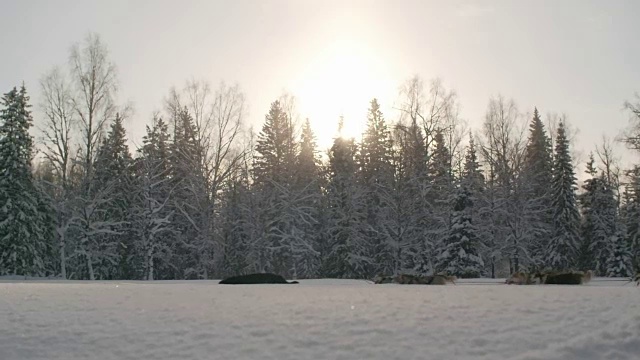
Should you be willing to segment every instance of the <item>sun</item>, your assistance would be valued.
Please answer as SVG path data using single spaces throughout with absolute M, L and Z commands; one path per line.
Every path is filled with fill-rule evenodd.
M 388 91 L 395 89 L 388 76 L 384 61 L 370 48 L 364 42 L 348 41 L 333 42 L 329 47 L 325 48 L 305 69 L 296 80 L 293 90 L 297 98 L 301 114 L 309 118 L 314 131 L 318 140 L 319 149 L 324 150 L 331 146 L 333 139 L 339 136 L 360 140 L 366 124 L 367 110 L 372 99 L 388 97 Z M 344 119 L 344 127 L 342 133 L 338 134 L 338 121 L 342 115 Z

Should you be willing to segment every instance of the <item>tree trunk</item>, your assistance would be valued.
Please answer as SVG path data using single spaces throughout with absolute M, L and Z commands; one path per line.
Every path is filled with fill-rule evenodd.
M 61 274 L 62 278 L 66 280 L 67 279 L 66 270 L 66 262 L 65 245 L 65 241 L 64 236 L 62 236 L 60 242 L 60 256 Z
M 151 281 L 154 280 L 154 265 L 152 253 L 152 247 L 149 247 L 147 254 L 147 259 L 148 273 L 147 280 Z
M 496 278 L 495 271 L 495 256 L 492 256 L 491 263 L 491 276 L 494 280 Z
M 86 254 L 87 265 L 88 267 L 90 280 L 95 280 L 94 270 L 92 265 L 92 261 L 91 257 L 89 253 Z

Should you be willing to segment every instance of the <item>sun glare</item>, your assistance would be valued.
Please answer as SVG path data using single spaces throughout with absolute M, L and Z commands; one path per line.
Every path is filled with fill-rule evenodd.
M 344 41 L 335 43 L 320 54 L 313 63 L 308 64 L 303 74 L 298 77 L 294 91 L 299 102 L 301 114 L 309 117 L 317 137 L 320 150 L 324 150 L 330 146 L 334 138 L 338 136 L 360 138 L 365 126 L 368 106 L 371 99 L 375 97 L 379 99 L 386 97 L 386 92 L 394 87 L 389 79 L 384 62 L 364 44 L 353 41 L 349 42 Z M 340 116 L 344 116 L 344 126 L 342 134 L 338 134 L 338 121 Z

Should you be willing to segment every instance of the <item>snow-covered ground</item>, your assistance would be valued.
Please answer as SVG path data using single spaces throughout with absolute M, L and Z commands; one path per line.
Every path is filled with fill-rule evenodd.
M 224 286 L 211 281 L 134 282 L 12 281 L 0 281 L 0 360 L 25 359 L 279 359 L 555 359 L 640 359 L 640 289 L 633 284 L 599 279 L 585 286 L 509 286 L 481 279 L 447 286 L 427 286 L 375 285 L 361 281 L 325 280 L 307 280 L 298 285 L 266 285 Z

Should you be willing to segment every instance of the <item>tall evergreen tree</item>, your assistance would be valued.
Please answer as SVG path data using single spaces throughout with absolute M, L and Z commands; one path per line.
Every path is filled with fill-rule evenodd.
M 248 167 L 244 167 L 235 170 L 223 188 L 223 194 L 221 198 L 221 212 L 220 235 L 223 246 L 224 256 L 223 255 L 224 263 L 221 273 L 222 276 L 230 276 L 254 272 L 254 264 L 251 262 L 258 259 L 253 257 L 251 245 L 250 241 L 252 237 L 251 230 L 252 226 L 250 217 L 247 213 L 251 211 L 251 202 L 253 195 L 249 186 L 250 182 Z
M 291 120 L 286 112 L 281 106 L 280 101 L 276 101 L 271 104 L 269 112 L 265 118 L 265 122 L 259 135 L 256 146 L 256 154 L 253 165 L 254 169 L 254 176 L 256 183 L 261 185 L 266 186 L 273 182 L 280 184 L 291 184 L 293 179 L 293 168 L 296 161 L 296 157 L 297 149 L 294 137 L 294 129 Z
M 369 255 L 369 244 L 365 236 L 366 217 L 363 188 L 356 180 L 357 160 L 356 162 L 357 147 L 353 139 L 348 139 L 341 136 L 335 138 L 329 154 L 327 194 L 328 220 L 328 233 L 327 242 L 321 245 L 322 262 L 321 269 L 321 275 L 328 277 L 362 278 L 367 277 L 372 264 L 372 260 Z M 344 126 L 342 117 L 339 124 L 339 134 Z
M 302 233 L 298 226 L 302 218 L 306 217 L 306 213 L 299 208 L 300 197 L 295 188 L 295 169 L 297 153 L 297 144 L 294 138 L 294 127 L 291 119 L 278 100 L 272 103 L 256 143 L 253 172 L 255 189 L 259 193 L 261 216 L 266 225 L 262 237 L 267 241 L 264 245 L 268 250 L 268 258 L 264 269 L 288 275 L 295 275 L 295 265 L 293 254 L 295 244 L 304 241 L 300 239 Z
M 631 254 L 632 265 L 636 272 L 640 270 L 640 168 L 636 166 L 628 174 L 629 180 L 625 190 L 623 210 L 623 222 L 625 226 L 625 235 Z
M 470 134 L 469 145 L 465 157 L 465 161 L 462 176 L 462 182 L 468 187 L 471 192 L 472 196 L 478 196 L 484 189 L 484 184 L 485 180 L 481 166 L 478 160 L 474 138 Z
M 480 169 L 475 150 L 475 145 L 471 136 L 459 187 L 454 190 L 452 220 L 442 251 L 439 257 L 439 269 L 447 273 L 466 278 L 478 277 L 483 273 L 484 262 L 480 254 L 480 232 L 476 224 L 477 212 L 479 205 L 479 198 L 484 186 L 484 178 Z
M 45 268 L 51 248 L 52 222 L 50 210 L 38 188 L 34 184 L 31 162 L 33 157 L 33 140 L 29 133 L 33 121 L 30 110 L 29 97 L 24 86 L 19 89 L 15 88 L 3 95 L 0 112 L 0 274 L 45 275 Z
M 95 173 L 93 183 L 96 193 L 101 193 L 107 200 L 102 207 L 102 222 L 111 223 L 110 234 L 104 234 L 99 241 L 102 256 L 94 258 L 96 269 L 102 279 L 120 279 L 141 278 L 140 274 L 136 274 L 130 261 L 132 256 L 133 240 L 128 221 L 130 217 L 131 196 L 133 192 L 132 159 L 127 143 L 126 132 L 123 125 L 123 118 L 117 113 L 115 118 L 111 125 L 110 130 L 99 148 L 95 161 Z
M 549 195 L 549 186 L 553 177 L 552 171 L 553 167 L 551 141 L 547 134 L 536 107 L 529 131 L 529 136 L 525 152 L 525 161 L 524 172 L 531 182 L 531 194 L 534 198 L 543 199 L 546 201 L 541 205 L 550 206 Z
M 473 218 L 471 210 L 473 206 L 472 197 L 467 185 L 463 185 L 456 189 L 452 217 L 452 224 L 447 237 L 444 242 L 442 251 L 438 257 L 438 269 L 446 273 L 465 278 L 472 278 L 479 277 L 485 264 L 479 254 L 479 240 L 477 230 L 473 223 Z
M 172 241 L 174 211 L 171 207 L 170 201 L 172 193 L 170 188 L 169 165 L 169 137 L 167 124 L 160 118 L 154 118 L 152 127 L 147 126 L 147 133 L 143 138 L 143 146 L 139 151 L 141 156 L 134 161 L 135 176 L 131 202 L 130 230 L 133 237 L 133 256 L 130 262 L 137 271 L 141 278 L 148 280 L 174 278 L 170 261 L 175 247 Z
M 365 237 L 369 239 L 368 254 L 373 259 L 367 275 L 372 277 L 377 273 L 390 273 L 394 272 L 393 250 L 395 241 L 388 231 L 390 215 L 391 199 L 393 188 L 394 175 L 392 143 L 389 130 L 377 99 L 372 99 L 368 112 L 367 124 L 359 150 L 358 160 L 359 164 L 359 179 L 366 194 L 367 224 Z
M 428 205 L 431 210 L 431 219 L 427 225 L 430 241 L 436 248 L 436 254 L 441 254 L 445 251 L 447 238 L 448 240 L 453 218 L 452 209 L 454 205 L 456 195 L 454 192 L 454 181 L 451 161 L 452 159 L 450 150 L 447 146 L 443 131 L 439 128 L 434 138 L 434 147 L 431 153 L 431 157 L 428 164 L 429 168 L 429 178 L 431 181 L 430 191 L 428 197 Z
M 301 234 L 293 244 L 294 269 L 296 277 L 303 278 L 317 277 L 320 266 L 320 243 L 325 238 L 320 227 L 321 201 L 320 160 L 317 155 L 315 136 L 307 118 L 302 128 L 299 150 L 296 161 L 296 179 L 295 191 L 298 195 L 297 212 L 301 216 L 298 227 Z
M 198 234 L 197 227 L 202 214 L 197 211 L 199 196 L 206 193 L 203 185 L 200 156 L 193 117 L 185 107 L 175 107 L 170 115 L 170 121 L 173 132 L 172 144 L 169 146 L 170 182 L 172 190 L 171 208 L 174 213 L 174 229 L 176 233 L 176 246 L 171 262 L 177 270 L 176 276 L 186 279 L 202 278 L 203 272 L 202 266 L 202 257 L 206 256 L 206 252 L 197 250 Z
M 547 265 L 556 269 L 567 269 L 575 265 L 578 248 L 580 242 L 579 233 L 580 216 L 578 211 L 575 191 L 576 187 L 576 180 L 573 168 L 564 122 L 560 122 L 557 133 L 555 156 L 554 176 L 552 186 L 553 196 L 554 224 L 553 235 L 551 239 L 546 257 Z
M 594 270 L 596 261 L 594 251 L 598 248 L 594 244 L 599 241 L 595 237 L 602 232 L 601 227 L 602 223 L 598 220 L 599 213 L 598 202 L 601 187 L 600 179 L 597 175 L 597 171 L 593 154 L 591 153 L 587 163 L 585 172 L 589 177 L 584 182 L 582 186 L 584 191 L 579 197 L 582 212 L 581 231 L 581 239 L 578 251 L 577 267 L 584 270 Z
M 597 274 L 608 276 L 628 276 L 631 272 L 631 258 L 628 245 L 625 238 L 623 224 L 620 220 L 616 196 L 613 190 L 613 185 L 609 183 L 604 173 L 598 174 L 594 164 L 593 155 L 587 165 L 587 173 L 592 177 L 586 180 L 583 187 L 585 191 L 580 197 L 583 212 L 582 235 L 578 266 L 583 269 L 595 269 Z
M 390 221 L 387 230 L 391 238 L 391 244 L 395 273 L 416 271 L 423 272 L 428 272 L 431 247 L 428 241 L 426 225 L 431 217 L 426 196 L 430 188 L 427 176 L 427 149 L 423 131 L 417 123 L 417 119 L 413 116 L 409 124 L 398 124 L 394 127 L 393 138 L 394 143 L 393 164 L 395 171 L 393 190 L 387 198 L 390 199 Z
M 549 185 L 552 181 L 553 176 L 552 171 L 553 165 L 551 143 L 537 109 L 535 108 L 529 131 L 529 136 L 525 150 L 522 174 L 523 180 L 523 187 L 527 211 L 533 238 L 529 251 L 538 262 L 543 255 L 548 244 L 546 240 L 552 232 L 553 226 L 553 200 Z

